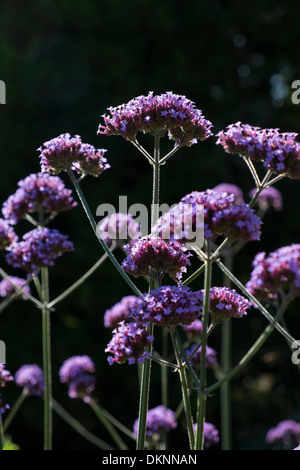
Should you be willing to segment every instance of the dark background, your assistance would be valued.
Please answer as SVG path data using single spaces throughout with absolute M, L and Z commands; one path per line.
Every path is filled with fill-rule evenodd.
M 292 82 L 300 78 L 299 20 L 300 6 L 297 2 L 269 0 L 248 2 L 235 1 L 121 0 L 72 2 L 68 0 L 16 2 L 5 0 L 0 4 L 0 79 L 6 82 L 6 104 L 0 109 L 1 161 L 0 201 L 4 202 L 16 189 L 18 180 L 40 169 L 37 148 L 44 142 L 62 133 L 81 134 L 83 141 L 108 150 L 106 155 L 112 168 L 97 179 L 90 177 L 84 181 L 83 188 L 94 214 L 98 205 L 105 202 L 118 206 L 119 195 L 126 195 L 129 203 L 150 204 L 152 174 L 148 163 L 131 144 L 120 137 L 97 136 L 98 125 L 108 106 L 116 106 L 151 90 L 157 95 L 166 91 L 187 95 L 214 125 L 214 134 L 237 120 L 262 127 L 277 127 L 284 131 L 300 132 L 300 107 L 291 102 Z M 89 354 L 96 364 L 98 381 L 96 396 L 100 403 L 130 428 L 137 416 L 138 400 L 136 368 L 130 366 L 108 366 L 104 349 L 110 338 L 110 332 L 103 327 L 103 313 L 130 292 L 107 261 L 104 267 L 72 296 L 62 302 L 52 316 L 53 389 L 55 398 L 90 430 L 110 442 L 109 438 L 89 408 L 79 401 L 68 399 L 66 389 L 58 380 L 58 370 L 65 359 L 76 354 Z M 276 332 L 244 370 L 232 383 L 234 449 L 267 449 L 264 438 L 268 429 L 282 419 L 300 419 L 299 376 L 284 338 Z M 161 201 L 171 205 L 193 190 L 203 190 L 223 182 L 235 183 L 243 189 L 246 201 L 253 182 L 244 164 L 238 157 L 225 154 L 214 137 L 206 142 L 182 149 L 162 168 Z M 267 213 L 260 242 L 252 242 L 243 249 L 235 263 L 235 273 L 245 283 L 249 278 L 253 256 L 258 251 L 271 251 L 283 245 L 299 242 L 299 181 L 283 180 L 277 186 L 283 193 L 284 211 Z M 51 298 L 55 297 L 89 268 L 102 253 L 82 210 L 80 206 L 70 212 L 62 215 L 52 223 L 75 242 L 76 251 L 61 258 L 51 272 Z M 1 337 L 7 344 L 7 368 L 13 373 L 24 363 L 41 363 L 41 314 L 28 302 L 17 301 L 1 317 Z M 41 449 L 43 444 L 42 425 L 43 408 L 41 400 L 32 397 L 27 399 L 10 429 L 13 440 L 23 449 Z M 267 323 L 256 311 L 245 319 L 234 322 L 233 341 L 233 359 L 236 364 Z M 55 415 L 54 420 L 54 449 L 96 449 Z M 299 303 L 295 300 L 287 314 L 287 323 L 294 337 L 299 338 Z M 219 392 L 208 400 L 208 420 L 219 426 Z M 160 403 L 159 370 L 154 364 L 150 408 Z M 188 448 L 180 423 L 170 440 L 172 449 Z M 176 409 L 179 391 L 177 377 L 171 377 L 174 382 L 169 407 Z M 4 393 L 11 406 L 20 392 L 10 383 Z M 209 344 L 219 350 L 220 336 L 218 330 Z M 141 136 L 141 140 L 151 146 L 148 136 Z M 2 266 L 9 271 L 2 254 Z M 215 283 L 222 282 L 216 273 Z M 121 261 L 122 252 L 116 254 Z

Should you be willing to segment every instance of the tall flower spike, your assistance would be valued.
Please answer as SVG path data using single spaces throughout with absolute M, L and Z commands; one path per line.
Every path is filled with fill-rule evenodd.
M 295 179 L 300 179 L 300 144 L 296 140 L 298 133 L 282 133 L 277 129 L 263 129 L 239 122 L 227 126 L 226 130 L 222 131 L 217 134 L 217 143 L 223 146 L 225 152 L 242 156 L 250 159 L 254 162 L 263 162 L 264 166 L 276 174 L 283 174 Z
M 37 149 L 40 153 L 40 160 L 42 172 L 47 172 L 56 175 L 63 171 L 71 169 L 82 175 L 91 175 L 97 177 L 105 170 L 110 168 L 104 155 L 107 149 L 96 149 L 92 145 L 83 143 L 79 134 L 72 137 L 69 133 L 65 133 L 49 141 L 45 142 L 42 146 Z
M 72 242 L 68 240 L 68 236 L 62 235 L 58 230 L 45 228 L 39 229 L 35 229 L 27 233 L 23 236 L 23 240 L 12 245 L 9 252 L 6 257 L 7 263 L 16 268 L 21 268 L 31 273 L 36 273 L 43 267 L 50 267 L 54 265 L 54 260 L 63 254 L 63 253 L 73 251 L 74 247 Z
M 58 176 L 51 176 L 46 173 L 32 174 L 19 182 L 17 191 L 5 201 L 2 208 L 2 212 L 4 216 L 11 224 L 15 224 L 27 215 L 41 210 L 45 213 L 54 214 L 64 211 L 69 210 L 77 205 L 71 196 L 72 191 L 65 188 L 64 182 Z
M 99 124 L 98 133 L 108 135 L 121 135 L 127 140 L 134 141 L 138 132 L 149 132 L 160 135 L 168 131 L 169 138 L 175 141 L 175 146 L 191 145 L 197 142 L 197 140 L 205 140 L 212 135 L 211 129 L 212 125 L 210 121 L 206 120 L 203 115 L 201 110 L 195 108 L 195 104 L 184 96 L 169 92 L 159 95 L 155 95 L 150 91 L 147 96 L 142 95 L 133 99 L 127 103 L 116 107 L 107 108 L 110 114 L 103 114 L 104 124 Z
M 202 307 L 200 301 L 199 292 L 193 292 L 190 288 L 181 286 L 164 286 L 145 294 L 140 298 L 140 302 L 132 309 L 130 316 L 136 321 L 144 323 L 152 322 L 156 325 L 162 327 L 190 324 L 200 315 Z
M 134 277 L 145 276 L 151 276 L 161 282 L 162 279 L 166 272 L 175 280 L 180 281 L 182 274 L 187 271 L 187 266 L 190 265 L 189 257 L 192 255 L 188 253 L 186 247 L 175 241 L 171 242 L 167 242 L 161 239 L 148 236 L 137 241 L 132 246 L 128 245 L 124 247 L 124 249 L 127 255 L 121 266 L 127 273 L 133 275 Z

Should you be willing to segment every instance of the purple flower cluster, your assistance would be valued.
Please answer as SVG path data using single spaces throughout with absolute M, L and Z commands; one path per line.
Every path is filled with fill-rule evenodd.
M 64 211 L 68 210 L 78 205 L 73 199 L 71 195 L 71 190 L 66 189 L 62 180 L 58 177 L 49 175 L 45 173 L 38 173 L 30 175 L 23 180 L 19 181 L 17 191 L 5 201 L 2 208 L 2 212 L 5 218 L 12 224 L 16 224 L 20 219 L 24 218 L 27 214 L 42 210 L 45 213 L 55 214 Z
M 25 364 L 19 368 L 15 374 L 15 379 L 16 385 L 25 389 L 29 394 L 37 396 L 41 396 L 44 391 L 44 377 L 42 369 L 38 365 L 34 364 Z
M 25 234 L 22 241 L 13 244 L 6 258 L 9 264 L 16 268 L 22 268 L 31 273 L 37 273 L 41 267 L 49 267 L 54 265 L 54 260 L 65 252 L 69 252 L 73 250 L 73 243 L 68 240 L 67 236 L 61 234 L 58 230 L 54 229 L 43 228 L 41 229 L 35 229 Z
M 130 315 L 135 321 L 146 323 L 151 322 L 158 326 L 172 326 L 190 324 L 200 315 L 202 308 L 200 301 L 199 292 L 193 292 L 190 288 L 181 286 L 162 286 L 162 287 L 145 294 L 140 298 L 140 302 L 135 306 L 133 308 Z
M 217 134 L 218 139 L 216 143 L 222 145 L 225 151 L 232 154 L 237 154 L 250 159 L 255 162 L 263 162 L 264 166 L 276 174 L 285 174 L 291 178 L 300 179 L 300 144 L 296 141 L 297 133 L 282 133 L 277 129 L 263 129 L 239 122 L 227 126 L 226 131 L 222 131 Z
M 201 320 L 197 319 L 190 324 L 188 325 L 183 325 L 183 329 L 187 334 L 188 337 L 192 339 L 196 337 L 200 337 L 202 333 L 203 329 L 203 325 Z
M 114 242 L 121 246 L 122 246 L 126 243 L 132 244 L 133 243 L 142 236 L 140 229 L 140 224 L 134 220 L 130 214 L 120 213 L 113 213 L 102 220 L 98 225 L 98 230 L 103 240 L 110 246 Z
M 134 305 L 139 301 L 139 297 L 133 295 L 129 295 L 122 298 L 120 302 L 116 303 L 112 308 L 106 310 L 104 316 L 104 327 L 113 329 L 117 326 L 119 322 L 124 321 L 126 322 Z
M 148 410 L 147 414 L 146 423 L 146 436 L 149 438 L 158 438 L 161 433 L 169 432 L 177 427 L 177 422 L 175 417 L 175 413 L 170 409 L 162 405 L 156 407 Z M 139 419 L 137 419 L 134 424 L 133 432 L 136 437 L 138 433 Z
M 0 363 L 0 387 L 5 387 L 5 385 L 9 382 L 14 381 L 14 379 L 10 372 L 7 370 L 5 368 L 3 363 Z
M 128 245 L 124 247 L 127 256 L 121 265 L 125 272 L 135 277 L 144 276 L 151 276 L 160 281 L 167 272 L 173 280 L 180 281 L 182 275 L 190 264 L 189 258 L 191 255 L 183 245 L 176 241 L 168 242 L 158 238 L 147 236 L 135 242 L 132 246 Z
M 274 210 L 279 211 L 282 209 L 282 195 L 280 191 L 275 188 L 271 186 L 271 187 L 263 189 L 260 193 L 258 197 L 257 196 L 256 204 L 264 211 L 268 210 L 269 208 L 273 208 Z M 254 188 L 250 191 L 249 195 L 251 198 L 256 194 L 257 190 L 258 189 Z
M 203 430 L 204 432 L 204 447 L 207 448 L 211 447 L 212 445 L 216 445 L 218 444 L 220 440 L 219 436 L 219 432 L 216 427 L 212 423 L 206 422 L 205 421 Z M 197 425 L 195 424 L 193 425 L 194 429 L 195 434 L 196 432 Z
M 221 193 L 234 194 L 236 198 L 235 200 L 235 204 L 239 204 L 244 202 L 244 198 L 242 189 L 238 186 L 234 184 L 226 183 L 220 183 L 220 184 L 214 187 L 213 190 Z
M 68 383 L 68 394 L 71 399 L 80 398 L 87 403 L 90 399 L 90 394 L 94 391 L 96 383 L 96 379 L 93 374 L 95 371 L 95 365 L 89 356 L 85 355 L 76 355 L 78 356 L 73 356 L 64 361 L 59 371 L 60 382 L 64 383 Z
M 292 245 L 282 247 L 272 252 L 267 257 L 265 252 L 261 252 L 256 255 L 253 261 L 253 269 L 249 280 L 245 287 L 259 300 L 269 300 L 276 299 L 279 291 L 292 291 L 294 296 L 300 297 L 300 244 L 290 244 Z
M 66 171 L 72 169 L 78 173 L 84 175 L 91 175 L 97 177 L 105 170 L 110 168 L 104 155 L 106 151 L 105 149 L 97 149 L 89 144 L 83 143 L 81 138 L 78 134 L 73 137 L 68 132 L 44 143 L 38 150 L 40 153 L 41 171 L 56 175 L 62 171 Z
M 232 242 L 239 240 L 247 241 L 254 240 L 259 240 L 260 234 L 261 220 L 250 207 L 247 203 L 242 203 L 236 204 L 236 198 L 235 194 L 221 193 L 215 190 L 209 189 L 205 191 L 199 192 L 195 191 L 183 197 L 180 202 L 159 218 L 153 229 L 153 233 L 157 233 L 160 237 L 165 238 L 167 234 L 171 239 L 175 237 L 183 242 L 192 240 L 192 235 L 197 229 L 197 224 L 204 224 L 204 237 L 209 240 L 215 241 L 219 236 L 225 235 Z M 204 209 L 204 223 L 199 215 L 203 207 Z
M 120 135 L 130 141 L 134 141 L 138 132 L 150 132 L 156 134 L 161 134 L 167 131 L 170 139 L 175 141 L 175 146 L 180 146 L 185 145 L 189 146 L 197 142 L 197 139 L 201 140 L 205 140 L 212 135 L 211 128 L 213 124 L 204 118 L 201 110 L 195 108 L 195 104 L 184 96 L 169 92 L 159 95 L 155 95 L 150 91 L 147 96 L 142 95 L 133 99 L 127 103 L 116 107 L 108 107 L 109 115 L 103 115 L 104 125 L 99 125 L 98 133 L 108 135 Z
M 217 356 L 217 352 L 212 348 L 208 346 L 206 346 L 205 358 L 206 364 L 206 368 L 208 369 L 218 364 Z M 192 367 L 198 370 L 200 369 L 201 353 L 202 348 L 200 346 L 193 355 L 190 359 L 189 361 Z M 192 354 L 196 347 L 196 344 L 192 344 L 185 352 L 188 359 L 191 354 Z
M 275 426 L 269 430 L 266 435 L 266 442 L 271 444 L 277 441 L 281 441 L 285 447 L 290 447 L 295 443 L 299 442 L 300 438 L 300 424 L 293 420 L 284 420 L 280 422 Z
M 23 288 L 22 293 L 17 297 L 23 299 L 21 300 L 26 300 L 29 298 L 24 294 L 29 294 L 31 293 L 30 288 L 27 284 L 26 286 L 26 280 L 15 276 L 10 276 L 9 280 L 7 279 L 3 279 L 0 283 L 0 296 L 3 297 L 7 297 L 12 295 L 18 290 L 22 288 Z
M 106 348 L 105 351 L 111 354 L 108 358 L 109 365 L 116 363 L 122 364 L 126 362 L 130 364 L 140 363 L 144 362 L 147 357 L 149 357 L 149 353 L 146 349 L 154 339 L 149 333 L 147 326 L 141 324 L 136 322 L 128 323 L 122 320 L 113 331 L 113 336 Z
M 13 229 L 6 220 L 0 218 L 0 249 L 6 249 L 8 248 L 14 243 L 18 240 L 18 238 Z
M 211 287 L 210 292 L 210 307 L 209 305 L 212 321 L 212 322 L 216 324 L 224 319 L 231 318 L 240 318 L 247 314 L 247 310 L 252 306 L 252 303 L 233 289 L 226 287 Z M 200 296 L 201 302 L 203 302 L 204 296 L 204 290 L 201 290 L 199 294 Z

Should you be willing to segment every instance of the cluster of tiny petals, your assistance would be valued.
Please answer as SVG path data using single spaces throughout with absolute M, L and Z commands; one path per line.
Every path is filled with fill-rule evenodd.
M 162 433 L 169 432 L 177 427 L 177 423 L 176 419 L 175 414 L 172 410 L 162 405 L 156 407 L 148 410 L 146 420 L 146 437 L 151 438 Z M 138 433 L 139 419 L 137 419 L 134 424 L 133 432 L 136 437 Z
M 127 243 L 132 244 L 142 236 L 140 229 L 140 224 L 134 220 L 134 219 L 130 214 L 122 213 L 113 213 L 106 217 L 99 223 L 97 227 L 100 234 L 104 241 L 109 245 L 110 245 L 114 242 L 122 246 Z
M 186 272 L 187 268 L 190 263 L 189 258 L 191 255 L 183 245 L 176 241 L 167 242 L 159 238 L 148 236 L 146 236 L 135 242 L 132 246 L 128 245 L 124 247 L 127 256 L 121 265 L 125 272 L 134 276 L 134 277 L 147 276 L 153 272 L 153 275 L 161 279 L 166 272 L 175 280 L 180 280 L 183 272 Z
M 271 444 L 277 441 L 281 441 L 285 446 L 290 446 L 300 440 L 300 424 L 293 420 L 284 420 L 280 422 L 275 426 L 269 430 L 266 435 L 266 442 Z
M 218 364 L 217 353 L 214 349 L 208 346 L 206 346 L 205 358 L 206 364 L 206 368 L 208 369 L 213 367 L 217 365 Z M 200 366 L 201 356 L 201 345 L 192 356 L 189 360 L 190 363 L 192 367 L 198 370 L 199 370 Z M 187 357 L 189 358 L 189 357 L 193 352 L 195 350 L 196 344 L 189 346 L 189 348 L 185 351 Z
M 71 169 L 75 170 L 77 173 L 85 175 L 99 176 L 102 172 L 110 167 L 104 155 L 106 151 L 105 149 L 97 149 L 93 146 L 89 144 L 83 143 L 81 138 L 78 134 L 72 137 L 69 133 L 65 133 L 44 143 L 38 150 L 40 153 L 40 160 L 42 172 L 45 172 L 56 175 L 63 171 Z
M 203 115 L 201 110 L 195 108 L 195 104 L 184 96 L 168 92 L 159 95 L 155 95 L 150 91 L 147 96 L 142 95 L 133 99 L 127 103 L 116 107 L 108 107 L 109 115 L 103 115 L 104 125 L 99 125 L 98 133 L 108 135 L 121 135 L 126 139 L 131 141 L 135 140 L 138 132 L 143 132 L 162 133 L 168 130 L 169 138 L 175 141 L 176 146 L 186 145 L 189 146 L 197 142 L 197 139 L 201 140 L 205 140 L 212 135 L 211 129 L 212 125 L 210 121 L 206 120 Z
M 46 173 L 32 174 L 19 182 L 17 191 L 4 202 L 2 209 L 3 216 L 11 224 L 15 224 L 27 215 L 41 209 L 46 213 L 52 213 L 54 214 L 71 209 L 77 205 L 71 195 L 71 190 L 66 189 L 62 180 L 56 176 L 51 176 Z
M 90 401 L 90 394 L 94 391 L 96 383 L 96 379 L 93 374 L 95 371 L 95 367 L 94 363 L 90 357 L 86 355 L 75 355 L 65 360 L 62 365 L 59 371 L 60 383 L 68 383 L 68 394 L 71 399 L 79 398 L 86 402 Z
M 204 436 L 204 447 L 207 448 L 211 447 L 212 445 L 216 445 L 220 442 L 219 432 L 215 425 L 211 424 L 213 423 L 206 422 L 205 421 L 203 430 Z M 194 431 L 196 434 L 197 425 L 193 425 Z
M 95 390 L 96 382 L 96 378 L 94 375 L 86 374 L 82 374 L 69 382 L 68 391 L 68 396 L 72 399 L 80 398 L 87 403 L 91 400 L 91 393 Z
M 14 379 L 10 372 L 9 371 L 5 369 L 5 367 L 3 363 L 0 363 L 0 387 L 4 387 L 8 382 L 14 381 Z
M 5 219 L 0 218 L 0 249 L 7 249 L 11 247 L 15 242 L 17 242 L 18 238 L 16 234 L 13 229 Z
M 275 188 L 271 186 L 262 190 L 257 198 L 256 203 L 262 210 L 266 210 L 270 208 L 272 208 L 277 211 L 281 211 L 283 203 L 282 196 L 281 192 Z M 256 194 L 257 190 L 258 189 L 254 188 L 250 191 L 249 195 L 251 198 Z
M 300 297 L 300 244 L 292 244 L 280 248 L 272 252 L 267 256 L 265 252 L 261 252 L 256 255 L 253 261 L 253 269 L 251 273 L 250 279 L 245 287 L 256 297 L 260 300 L 276 299 L 278 293 L 281 289 L 285 290 L 292 290 L 294 296 Z
M 13 295 L 17 290 L 22 288 L 22 292 L 19 297 L 23 300 L 27 300 L 28 298 L 26 294 L 30 294 L 31 293 L 30 288 L 27 284 L 26 286 L 26 280 L 15 276 L 10 276 L 9 279 L 3 279 L 0 283 L 0 296 L 3 297 L 7 297 Z
M 113 337 L 104 351 L 111 354 L 107 359 L 110 365 L 115 363 L 122 364 L 128 361 L 128 364 L 143 363 L 148 356 L 149 358 L 149 352 L 146 348 L 150 345 L 154 338 L 149 334 L 148 327 L 139 322 L 129 322 L 121 321 L 113 331 Z
M 28 392 L 32 395 L 39 396 L 43 395 L 44 389 L 44 377 L 42 369 L 38 365 L 34 364 L 25 364 L 19 368 L 15 374 L 15 381 L 17 386 L 22 387 Z
M 217 134 L 218 139 L 216 143 L 222 145 L 225 151 L 232 154 L 237 154 L 250 159 L 255 162 L 262 161 L 265 167 L 277 174 L 285 174 L 290 177 L 296 179 L 300 179 L 300 144 L 296 140 L 298 133 L 285 133 L 279 132 L 279 129 L 263 129 L 239 122 L 227 126 L 226 131 L 222 131 Z
M 251 302 L 241 295 L 234 290 L 227 287 L 211 287 L 210 292 L 210 311 L 213 323 L 217 323 L 223 319 L 232 318 L 240 318 L 247 314 L 247 310 L 252 306 Z M 204 298 L 204 289 L 200 293 L 201 302 Z
M 111 329 L 115 328 L 119 322 L 123 321 L 127 321 L 131 311 L 135 304 L 139 301 L 139 297 L 134 295 L 130 295 L 124 297 L 117 303 L 111 308 L 106 310 L 104 316 L 104 326 Z
M 235 204 L 239 204 L 244 202 L 244 198 L 242 189 L 238 186 L 234 184 L 228 183 L 220 183 L 212 189 L 221 193 L 234 194 L 235 196 Z
M 164 327 L 169 326 L 183 325 L 192 323 L 201 314 L 201 307 L 199 299 L 199 292 L 193 292 L 190 288 L 178 285 L 180 286 L 164 286 L 143 295 L 140 301 L 132 310 L 130 315 L 135 321 L 148 322 L 153 322 L 155 325 Z
M 203 324 L 201 320 L 199 319 L 195 319 L 191 324 L 187 325 L 183 325 L 183 329 L 187 334 L 190 338 L 199 337 L 201 336 L 203 329 Z
M 49 267 L 54 265 L 54 260 L 66 252 L 71 252 L 74 248 L 72 242 L 68 240 L 68 237 L 62 234 L 58 230 L 45 228 L 39 229 L 35 229 L 25 234 L 22 241 L 13 244 L 9 252 L 6 257 L 7 262 L 15 268 L 21 268 L 31 273 L 37 273 L 41 267 Z

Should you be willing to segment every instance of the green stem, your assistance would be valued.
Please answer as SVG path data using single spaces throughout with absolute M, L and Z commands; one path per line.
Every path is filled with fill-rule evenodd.
M 30 278 L 25 285 L 20 288 L 19 286 L 18 286 L 11 280 L 9 275 L 1 268 L 0 269 L 0 276 L 5 279 L 15 288 L 16 292 L 13 294 L 14 298 L 22 293 L 25 297 L 35 304 L 38 308 L 42 309 L 43 307 L 43 303 L 25 291 L 24 292 L 24 287 L 30 282 Z
M 128 448 L 119 434 L 104 414 L 102 409 L 99 404 L 94 401 L 95 400 L 91 398 L 87 403 L 95 413 L 96 415 L 109 433 L 112 438 L 120 450 L 128 450 Z
M 193 420 L 190 402 L 190 397 L 185 370 L 185 367 L 182 362 L 180 351 L 176 337 L 173 329 L 171 328 L 169 329 L 173 345 L 178 367 L 182 392 L 182 395 L 184 407 L 186 419 L 188 432 L 190 448 L 192 450 L 194 446 L 194 439 Z
M 51 360 L 51 338 L 50 315 L 50 311 L 47 305 L 49 301 L 49 291 L 48 268 L 41 268 L 42 285 L 41 283 L 44 306 L 42 310 L 42 333 L 43 355 L 44 385 L 44 450 L 52 450 L 52 383 Z
M 14 404 L 6 418 L 3 424 L 3 431 L 5 432 L 8 428 L 16 415 L 19 409 L 23 403 L 26 398 L 29 394 L 26 388 L 25 387 Z
M 230 450 L 232 445 L 231 438 L 231 395 L 230 382 L 228 381 L 222 385 L 220 390 L 221 408 L 221 422 L 222 450 Z M 224 374 L 230 373 L 231 365 L 231 357 L 232 335 L 232 318 L 224 319 L 221 326 L 221 367 Z M 232 271 L 233 262 L 232 252 L 229 247 L 224 256 L 225 260 L 225 264 L 228 270 Z M 231 287 L 231 282 L 224 273 L 223 285 L 227 287 Z
M 71 170 L 67 171 L 76 191 L 88 219 L 97 238 L 105 252 L 106 253 L 116 269 L 121 276 L 137 296 L 141 296 L 141 292 L 139 290 L 131 280 L 129 277 L 121 267 L 113 254 L 101 236 L 88 204 L 83 193 L 79 184 Z
M 218 381 L 214 384 L 207 388 L 204 393 L 209 394 L 213 392 L 219 388 L 222 384 L 231 379 L 239 373 L 242 369 L 253 357 L 258 351 L 265 342 L 270 335 L 275 329 L 275 325 L 279 322 L 287 308 L 289 304 L 289 301 L 284 301 L 273 319 L 273 322 L 268 325 L 263 332 L 239 362 L 229 373 L 225 375 Z
M 197 426 L 195 442 L 195 450 L 203 450 L 204 446 L 204 426 L 206 410 L 206 395 L 204 392 L 206 385 L 206 358 L 207 336 L 207 332 L 209 316 L 210 291 L 211 283 L 211 273 L 212 265 L 209 240 L 207 242 L 207 259 L 205 263 L 204 295 L 203 306 L 203 312 L 202 319 L 203 329 L 201 337 L 202 342 L 201 345 L 200 370 L 200 386 L 198 390 L 197 413 Z
M 68 296 L 75 290 L 83 284 L 99 267 L 107 258 L 107 254 L 105 252 L 104 254 L 88 271 L 73 284 L 61 294 L 48 304 L 48 308 L 51 308 L 59 302 L 66 298 Z
M 83 437 L 87 440 L 95 445 L 99 448 L 103 450 L 115 450 L 114 448 L 93 434 L 89 431 L 83 426 L 74 418 L 60 405 L 53 399 L 53 410 L 67 423 L 77 432 Z

